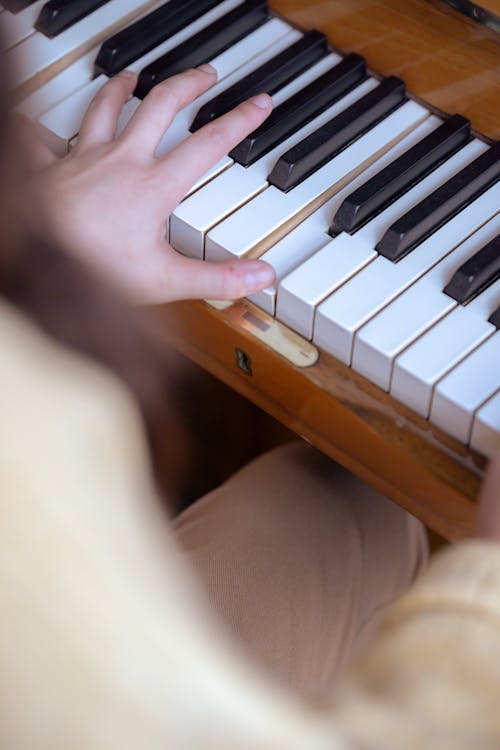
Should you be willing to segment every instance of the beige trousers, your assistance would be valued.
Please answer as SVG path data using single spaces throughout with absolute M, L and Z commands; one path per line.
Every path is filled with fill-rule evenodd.
M 176 519 L 175 527 L 178 538 L 208 594 L 209 601 L 250 655 L 282 682 L 306 696 L 319 698 L 329 690 L 339 670 L 368 642 L 384 609 L 408 587 L 428 556 L 427 537 L 422 523 L 306 444 L 293 444 L 271 451 L 245 467 L 216 490 L 202 498 Z

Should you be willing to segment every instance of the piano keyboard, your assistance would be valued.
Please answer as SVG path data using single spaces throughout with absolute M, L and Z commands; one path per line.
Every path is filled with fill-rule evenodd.
M 470 123 L 459 115 L 440 115 L 413 99 L 399 78 L 381 79 L 369 71 L 360 55 L 340 56 L 320 33 L 302 31 L 275 16 L 261 0 L 172 0 L 168 2 L 4 0 L 0 13 L 6 59 L 14 72 L 14 85 L 24 96 L 16 107 L 41 125 L 51 147 L 63 154 L 78 135 L 79 123 L 91 100 L 106 78 L 126 66 L 140 74 L 135 96 L 125 106 L 119 127 L 123 129 L 149 88 L 171 74 L 208 61 L 218 70 L 218 84 L 179 114 L 157 151 L 163 154 L 191 132 L 254 93 L 265 90 L 274 97 L 273 116 L 200 180 L 170 218 L 170 242 L 182 254 L 209 261 L 260 256 L 276 269 L 276 285 L 250 296 L 254 305 L 363 376 L 464 445 L 488 457 L 500 447 L 500 147 L 471 132 Z

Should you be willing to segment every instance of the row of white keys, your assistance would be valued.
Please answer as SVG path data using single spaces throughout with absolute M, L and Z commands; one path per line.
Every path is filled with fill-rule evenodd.
M 274 285 L 251 296 L 251 300 L 271 315 L 275 315 L 278 287 L 283 298 L 294 289 L 293 300 L 302 309 L 293 319 L 306 320 L 305 331 L 312 331 L 314 310 L 321 300 L 359 269 L 352 254 L 345 254 L 335 244 L 328 232 L 336 211 L 347 196 L 431 132 L 441 121 L 432 115 L 423 122 L 318 209 L 260 257 L 274 268 L 277 280 Z M 367 258 L 363 253 L 359 258 L 359 262 L 362 266 L 377 255 L 374 250 Z M 281 284 L 285 279 L 288 286 L 286 292 Z M 334 286 L 325 287 L 326 278 Z M 297 274 L 291 274 L 298 267 Z
M 500 451 L 500 392 L 498 392 L 487 401 L 475 414 L 473 423 L 470 446 L 484 455 L 491 458 Z
M 58 154 L 67 151 L 70 142 L 77 134 L 83 117 L 91 101 L 108 78 L 101 75 L 43 114 L 38 121 L 43 130 L 47 142 Z M 276 19 L 268 22 L 226 51 L 213 61 L 222 80 L 254 57 L 259 51 L 279 42 L 282 37 L 300 32 L 291 32 L 288 25 Z M 241 0 L 227 0 L 133 63 L 128 66 L 129 70 L 138 72 L 155 60 L 198 32 L 229 10 L 239 4 Z M 124 106 L 117 132 L 121 131 L 141 102 L 134 97 Z
M 37 20 L 43 6 L 46 4 L 47 0 L 38 0 L 16 14 L 6 10 L 2 15 L 1 19 L 2 23 L 2 52 L 14 46 L 34 33 L 34 25 Z
M 387 228 L 400 216 L 421 200 L 423 195 L 431 192 L 444 182 L 475 156 L 479 148 L 484 148 L 477 144 L 464 149 L 442 165 L 352 235 L 344 232 L 332 239 L 324 248 L 298 269 L 282 280 L 278 290 L 277 317 L 282 321 L 307 338 L 312 339 L 315 312 L 318 305 L 365 266 L 377 258 L 375 247 Z M 440 120 L 432 116 L 415 130 L 405 141 L 406 148 L 410 147 L 427 135 L 440 124 Z M 349 191 L 343 191 L 342 200 L 355 188 L 353 182 Z
M 391 390 L 392 395 L 423 416 L 429 417 L 433 390 L 437 382 L 465 357 L 496 331 L 495 327 L 487 320 L 500 303 L 500 279 L 465 306 L 459 305 L 410 346 L 395 361 Z
M 435 388 L 431 406 L 430 421 L 437 425 L 463 443 L 468 444 L 470 441 L 474 416 L 479 407 L 496 393 L 500 388 L 500 331 L 497 331 L 450 372 Z
M 15 108 L 17 112 L 25 115 L 31 119 L 35 120 L 80 89 L 89 84 L 94 78 L 94 63 L 100 48 L 99 44 L 38 88 L 31 94 L 18 103 Z M 159 0 L 156 4 L 142 13 L 139 17 L 147 14 L 164 4 L 165 0 Z
M 315 202 L 329 197 L 355 178 L 358 174 L 429 115 L 429 111 L 415 102 L 410 101 L 404 104 L 305 180 L 287 193 L 270 186 L 215 227 L 207 234 L 205 254 L 207 260 L 222 260 L 242 258 L 258 248 L 260 252 L 269 247 L 276 232 L 299 221 L 316 208 Z
M 396 264 L 381 255 L 324 301 L 317 309 L 315 320 L 313 340 L 343 362 L 350 365 L 355 334 L 362 326 L 460 243 L 466 237 L 496 213 L 500 196 L 500 185 L 490 189 L 464 209 Z M 459 152 L 464 156 L 475 150 L 475 157 L 484 150 L 484 144 L 474 141 Z
M 456 269 L 466 260 L 477 252 L 500 232 L 500 215 L 497 215 L 461 244 L 364 326 L 355 335 L 352 364 L 354 369 L 385 390 L 389 392 L 394 360 L 407 347 L 446 314 L 456 307 L 457 302 L 442 291 Z
M 292 135 L 249 167 L 244 167 L 239 164 L 235 164 L 185 201 L 175 210 L 171 218 L 171 241 L 176 249 L 188 256 L 203 259 L 206 234 L 217 224 L 268 186 L 267 178 L 275 163 L 282 153 L 300 141 L 334 116 L 377 85 L 377 81 L 372 79 L 363 83 L 331 107 Z M 302 75 L 273 98 L 274 104 L 279 104 L 286 98 L 299 90 L 321 75 L 339 61 L 338 56 L 332 54 Z
M 66 58 L 69 64 L 120 28 L 138 18 L 143 10 L 150 9 L 155 3 L 150 0 L 111 0 L 52 39 L 37 31 L 5 53 L 5 62 L 14 73 L 12 84 L 13 89 L 27 82 L 43 71 L 60 64 Z

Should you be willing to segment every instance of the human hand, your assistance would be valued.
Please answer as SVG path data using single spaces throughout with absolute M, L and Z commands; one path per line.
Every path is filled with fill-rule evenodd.
M 32 211 L 29 218 L 51 240 L 92 267 L 135 302 L 151 304 L 189 298 L 235 299 L 268 286 L 274 279 L 274 271 L 268 264 L 257 260 L 213 263 L 187 258 L 176 252 L 165 239 L 166 220 L 191 187 L 208 169 L 265 120 L 272 108 L 271 98 L 264 94 L 249 101 L 193 134 L 162 158 L 155 158 L 155 149 L 177 113 L 216 82 L 216 71 L 210 66 L 202 66 L 171 78 L 153 88 L 138 108 L 122 133 L 116 137 L 118 119 L 123 106 L 136 86 L 136 75 L 126 71 L 111 79 L 96 96 L 83 119 L 76 145 L 63 159 L 57 159 L 36 134 L 30 131 L 30 163 L 34 171 L 30 184 Z
M 491 461 L 480 493 L 478 518 L 477 527 L 477 536 L 490 539 L 500 542 L 500 452 Z

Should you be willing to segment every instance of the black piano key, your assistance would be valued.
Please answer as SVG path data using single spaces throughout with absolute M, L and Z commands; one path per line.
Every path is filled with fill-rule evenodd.
M 2 4 L 4 9 L 14 14 L 16 14 L 36 2 L 36 0 L 3 0 Z
M 500 142 L 498 142 L 425 198 L 391 226 L 386 232 L 376 247 L 380 254 L 393 261 L 399 260 L 407 254 L 498 180 L 500 176 Z
M 35 24 L 35 29 L 50 38 L 54 37 L 109 1 L 110 0 L 51 0 L 43 6 L 41 11 Z
M 491 315 L 488 319 L 488 322 L 492 323 L 497 329 L 498 330 L 500 330 L 500 305 Z
M 223 0 L 171 0 L 106 40 L 101 47 L 95 61 L 94 67 L 95 75 L 103 74 L 112 76 L 168 39 L 219 4 Z
M 453 275 L 450 281 L 445 287 L 443 291 L 459 303 L 464 305 L 500 278 L 500 234 L 493 239 L 459 267 Z
M 341 151 L 399 106 L 406 100 L 405 84 L 393 76 L 382 81 L 378 86 L 284 154 L 276 163 L 268 179 L 269 183 L 286 193 L 311 175 Z
M 134 95 L 142 99 L 146 96 L 153 86 L 171 76 L 210 61 L 267 21 L 270 15 L 266 0 L 247 0 L 243 3 L 186 41 L 164 55 L 141 71 Z
M 193 132 L 230 110 L 248 98 L 259 93 L 267 93 L 271 95 L 291 81 L 295 77 L 306 70 L 329 53 L 328 41 L 324 35 L 316 31 L 311 31 L 304 33 L 303 37 L 257 69 L 215 97 L 201 108 L 194 119 L 190 129 Z
M 342 203 L 334 217 L 330 232 L 332 236 L 344 231 L 352 233 L 396 200 L 421 180 L 470 140 L 470 121 L 459 115 L 454 115 L 432 132 L 348 196 Z
M 276 108 L 265 122 L 232 150 L 229 155 L 242 166 L 249 166 L 262 156 L 332 105 L 367 77 L 366 64 L 363 58 L 355 54 L 350 54 L 330 70 L 292 96 Z

